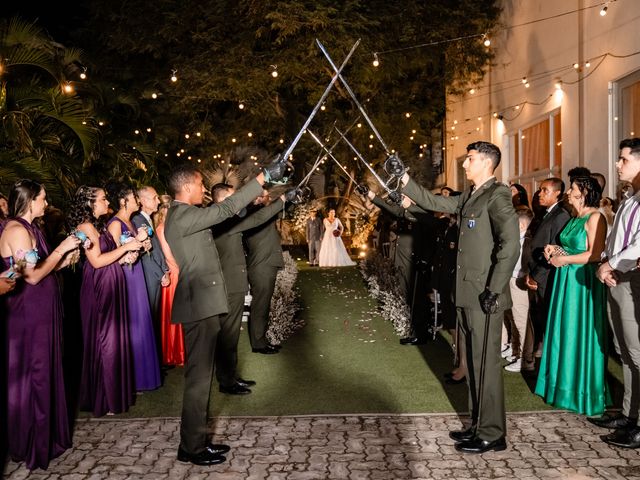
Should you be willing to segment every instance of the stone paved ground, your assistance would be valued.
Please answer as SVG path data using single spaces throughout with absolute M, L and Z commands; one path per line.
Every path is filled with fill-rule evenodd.
M 508 418 L 508 450 L 480 455 L 462 455 L 456 452 L 447 432 L 461 425 L 456 415 L 253 417 L 249 418 L 229 417 L 216 419 L 214 429 L 216 442 L 224 442 L 233 446 L 225 464 L 207 468 L 181 463 L 176 460 L 179 420 L 174 418 L 81 420 L 76 425 L 73 448 L 51 463 L 48 470 L 29 473 L 22 465 L 11 463 L 6 464 L 5 475 L 10 479 L 177 479 L 255 480 L 298 479 L 511 479 L 521 480 L 554 478 L 577 479 L 640 479 L 640 450 L 613 449 L 598 438 L 603 432 L 590 424 L 582 417 L 562 412 L 511 414 Z

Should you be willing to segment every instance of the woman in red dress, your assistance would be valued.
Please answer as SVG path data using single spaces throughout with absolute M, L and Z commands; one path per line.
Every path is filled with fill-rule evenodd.
M 171 199 L 169 196 L 163 195 L 161 198 L 163 202 L 154 216 L 155 230 L 158 238 L 169 269 L 170 285 L 161 289 L 161 302 L 160 309 L 161 331 L 162 361 L 163 365 L 184 365 L 184 340 L 183 336 L 182 325 L 171 323 L 172 305 L 176 287 L 178 280 L 179 269 L 164 235 L 164 223 Z

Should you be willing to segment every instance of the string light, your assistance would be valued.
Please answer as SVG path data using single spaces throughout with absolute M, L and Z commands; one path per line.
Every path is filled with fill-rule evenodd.
M 237 139 L 236 141 L 236 138 L 233 138 L 231 139 L 232 143 L 236 143 Z
M 473 95 L 474 93 L 475 95 L 476 90 L 473 88 L 472 87 L 469 91 L 469 93 Z
M 282 139 L 279 139 L 279 143 L 282 144 L 284 143 L 284 139 L 280 138 Z
M 378 54 L 374 52 L 373 56 L 374 58 L 373 63 L 372 61 L 373 66 L 377 68 L 378 67 L 380 63 L 379 61 Z
M 140 131 L 136 129 L 134 132 L 137 136 L 140 132 Z
M 326 107 L 323 103 L 320 108 L 323 112 L 324 111 L 326 110 Z
M 83 67 L 83 71 L 79 75 L 82 80 L 85 80 L 87 77 L 86 73 L 87 69 L 86 67 Z
M 272 65 L 270 66 L 272 70 L 271 73 L 271 75 L 273 78 L 277 78 L 278 76 L 277 65 Z
M 151 128 L 147 128 L 146 130 L 149 134 L 152 130 Z
M 361 128 L 362 126 L 361 122 L 360 124 L 359 122 L 356 126 L 358 127 L 356 128 Z
M 411 114 L 412 113 L 409 112 L 405 113 L 405 117 L 408 118 L 412 117 L 411 116 Z
M 190 135 L 188 134 L 186 134 L 184 135 L 185 139 L 189 139 L 190 137 Z
M 588 68 L 591 66 L 590 60 L 589 62 L 588 60 L 585 64 L 585 67 Z
M 178 78 L 177 77 L 177 70 L 173 69 L 172 72 L 172 74 L 170 78 L 171 82 L 177 82 Z
M 250 139 L 253 135 L 253 133 L 252 132 L 248 132 L 248 134 L 247 134 Z
M 610 2 L 607 2 L 602 8 L 599 13 L 602 17 L 606 16 L 608 8 L 608 3 Z
M 199 137 L 201 137 L 201 132 L 196 132 L 196 136 Z
M 579 63 L 574 63 L 573 66 L 573 68 L 577 70 L 578 68 L 579 70 Z
M 156 94 L 155 92 L 151 94 L 151 98 L 153 99 L 157 99 L 158 96 L 157 93 Z
M 67 82 L 63 87 L 63 91 L 68 94 L 73 93 L 74 90 L 73 87 L 70 82 Z
M 241 110 L 243 110 L 245 107 L 244 103 L 242 101 L 238 104 L 238 108 Z

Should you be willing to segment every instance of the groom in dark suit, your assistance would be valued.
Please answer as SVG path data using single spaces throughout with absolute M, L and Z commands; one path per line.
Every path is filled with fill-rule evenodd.
M 548 263 L 544 255 L 544 247 L 548 244 L 560 245 L 559 235 L 570 218 L 570 214 L 565 209 L 562 204 L 564 189 L 564 184 L 562 180 L 554 177 L 545 180 L 540 184 L 539 202 L 542 207 L 546 207 L 546 212 L 541 222 L 537 222 L 537 229 L 531 233 L 531 255 L 528 265 L 529 273 L 525 280 L 526 286 L 534 292 L 534 299 L 530 306 L 534 335 L 534 349 L 538 348 L 543 339 L 546 327 L 546 321 L 549 309 L 555 267 Z
M 223 454 L 230 450 L 228 445 L 213 444 L 208 441 L 207 416 L 213 376 L 216 345 L 220 327 L 220 315 L 228 313 L 227 294 L 217 250 L 214 241 L 211 227 L 236 214 L 262 192 L 262 185 L 266 182 L 283 178 L 287 162 L 277 158 L 254 179 L 223 201 L 201 209 L 205 191 L 202 174 L 191 164 L 180 165 L 169 174 L 169 187 L 175 199 L 171 204 L 165 222 L 165 236 L 178 265 L 179 272 L 172 312 L 172 323 L 183 324 L 186 357 L 183 400 L 178 460 L 199 465 L 214 465 L 225 461 Z

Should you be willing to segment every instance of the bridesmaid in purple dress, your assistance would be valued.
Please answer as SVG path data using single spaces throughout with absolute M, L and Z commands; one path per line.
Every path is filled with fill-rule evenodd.
M 126 306 L 127 296 L 124 274 L 119 264 L 130 252 L 141 248 L 141 243 L 135 240 L 126 245 L 118 247 L 106 230 L 102 228 L 99 219 L 108 213 L 108 203 L 104 190 L 95 187 L 81 186 L 76 192 L 68 223 L 85 234 L 91 244 L 85 249 L 86 259 L 83 270 L 83 279 L 80 295 L 81 316 L 83 329 L 83 363 L 80 392 L 80 409 L 93 412 L 96 417 L 125 412 L 134 403 L 135 395 L 134 375 L 129 336 L 129 319 Z
M 156 343 L 144 274 L 141 262 L 135 257 L 131 262 L 123 265 L 126 281 L 128 298 L 127 303 L 128 307 L 130 336 L 135 374 L 136 391 L 154 390 L 161 385 L 158 351 Z M 126 244 L 135 238 L 143 242 L 145 250 L 151 249 L 151 245 L 147 232 L 143 227 L 136 231 L 130 221 L 131 215 L 139 210 L 139 206 L 132 188 L 126 184 L 116 183 L 106 187 L 112 204 L 118 208 L 115 216 L 110 219 L 107 225 L 108 230 L 117 245 Z
M 14 185 L 9 198 L 9 220 L 0 227 L 0 275 L 13 277 L 17 280 L 14 291 L 7 294 L 5 298 L 8 345 L 8 410 L 2 421 L 6 419 L 9 442 L 8 453 L 14 461 L 24 461 L 28 469 L 47 468 L 50 460 L 58 456 L 71 446 L 71 440 L 61 361 L 62 340 L 61 335 L 63 311 L 59 286 L 54 271 L 68 265 L 76 253 L 79 242 L 74 236 L 69 236 L 51 252 L 41 231 L 32 224 L 34 219 L 43 216 L 47 205 L 45 188 L 33 180 L 22 180 Z

